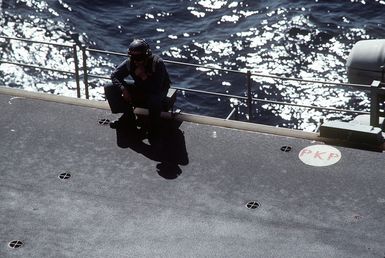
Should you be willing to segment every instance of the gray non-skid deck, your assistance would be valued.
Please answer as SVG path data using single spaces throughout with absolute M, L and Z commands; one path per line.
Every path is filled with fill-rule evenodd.
M 313 167 L 305 164 L 297 157 L 303 148 L 317 143 L 307 140 L 276 136 L 184 122 L 178 127 L 168 128 L 168 139 L 151 148 L 146 141 L 140 144 L 133 144 L 124 132 L 118 132 L 98 123 L 98 119 L 114 117 L 106 110 L 9 96 L 0 94 L 1 117 L 0 122 L 1 147 L 0 154 L 0 257 L 385 257 L 385 162 L 383 153 L 337 147 L 343 156 L 337 164 L 324 167 Z M 25 245 L 14 250 L 7 245 L 11 240 L 21 240 Z M 258 201 L 261 206 L 256 209 L 247 209 L 245 205 L 248 201 Z M 58 179 L 59 174 L 67 172 L 72 176 L 67 180 Z M 292 146 L 289 152 L 281 152 L 281 146 Z

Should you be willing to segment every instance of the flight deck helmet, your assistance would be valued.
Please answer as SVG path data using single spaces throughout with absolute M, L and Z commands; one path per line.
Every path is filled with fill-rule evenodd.
M 147 57 L 151 56 L 152 53 L 149 44 L 143 39 L 134 39 L 130 44 L 128 50 L 128 55 L 130 55 L 132 59 L 137 60 L 143 60 Z

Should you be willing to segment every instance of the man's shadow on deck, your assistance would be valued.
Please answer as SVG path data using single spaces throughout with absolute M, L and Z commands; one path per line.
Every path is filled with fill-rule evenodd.
M 133 132 L 123 128 L 119 128 L 116 130 L 117 136 L 117 145 L 121 148 L 129 148 L 139 153 L 152 160 L 159 162 L 156 167 L 159 175 L 166 179 L 175 179 L 181 175 L 182 171 L 179 165 L 186 166 L 189 162 L 188 155 L 185 143 L 184 133 L 179 128 L 182 122 L 166 120 L 161 122 L 161 136 L 155 140 L 151 145 L 144 142 L 145 139 L 141 133 Z

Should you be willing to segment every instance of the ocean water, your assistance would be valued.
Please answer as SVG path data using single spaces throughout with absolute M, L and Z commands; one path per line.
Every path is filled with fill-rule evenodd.
M 359 40 L 385 38 L 383 26 L 383 14 L 385 10 L 385 0 L 274 0 L 270 1 L 204 0 L 169 0 L 157 1 L 95 0 L 91 1 L 75 0 L 0 0 L 0 36 L 16 37 L 67 44 L 80 43 L 92 48 L 124 53 L 133 38 L 145 38 L 153 51 L 167 60 L 205 65 L 246 72 L 270 74 L 287 77 L 338 82 L 347 82 L 345 63 L 352 47 Z M 238 120 L 311 131 L 315 129 L 320 119 L 333 120 L 351 120 L 355 114 L 334 112 L 257 102 L 253 103 L 253 115 L 249 116 L 245 102 L 192 93 L 185 91 L 178 95 L 177 107 L 185 112 L 225 118 L 235 104 L 239 105 Z M 368 93 L 341 86 L 325 86 L 315 83 L 298 83 L 252 76 L 252 94 L 257 98 L 307 105 L 311 105 L 365 111 L 369 110 Z M 171 64 L 167 64 L 174 86 L 192 89 L 246 96 L 246 75 Z M 73 76 L 49 71 L 27 68 L 0 63 L 0 85 L 70 96 L 76 96 L 76 86 Z M 71 51 L 63 47 L 55 47 L 0 39 L 0 59 L 44 66 L 64 70 L 73 70 L 74 63 Z M 125 58 L 111 55 L 91 54 L 87 60 L 92 74 L 107 76 Z M 108 80 L 90 78 L 90 97 L 103 100 L 103 86 Z

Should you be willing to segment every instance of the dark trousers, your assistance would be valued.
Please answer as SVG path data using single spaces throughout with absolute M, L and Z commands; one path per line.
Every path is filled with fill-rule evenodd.
M 123 117 L 130 123 L 136 126 L 136 120 L 135 116 L 133 112 L 133 107 L 140 107 L 149 109 L 149 121 L 150 131 L 154 131 L 154 133 L 159 130 L 160 116 L 164 100 L 165 100 L 167 93 L 158 95 L 147 95 L 140 91 L 141 90 L 136 90 L 134 85 L 130 85 L 134 87 L 129 87 L 129 92 L 133 103 L 129 103 L 123 99 L 122 95 L 122 91 L 119 87 L 112 84 L 109 84 L 104 87 L 106 99 L 107 99 L 112 113 L 123 113 Z

